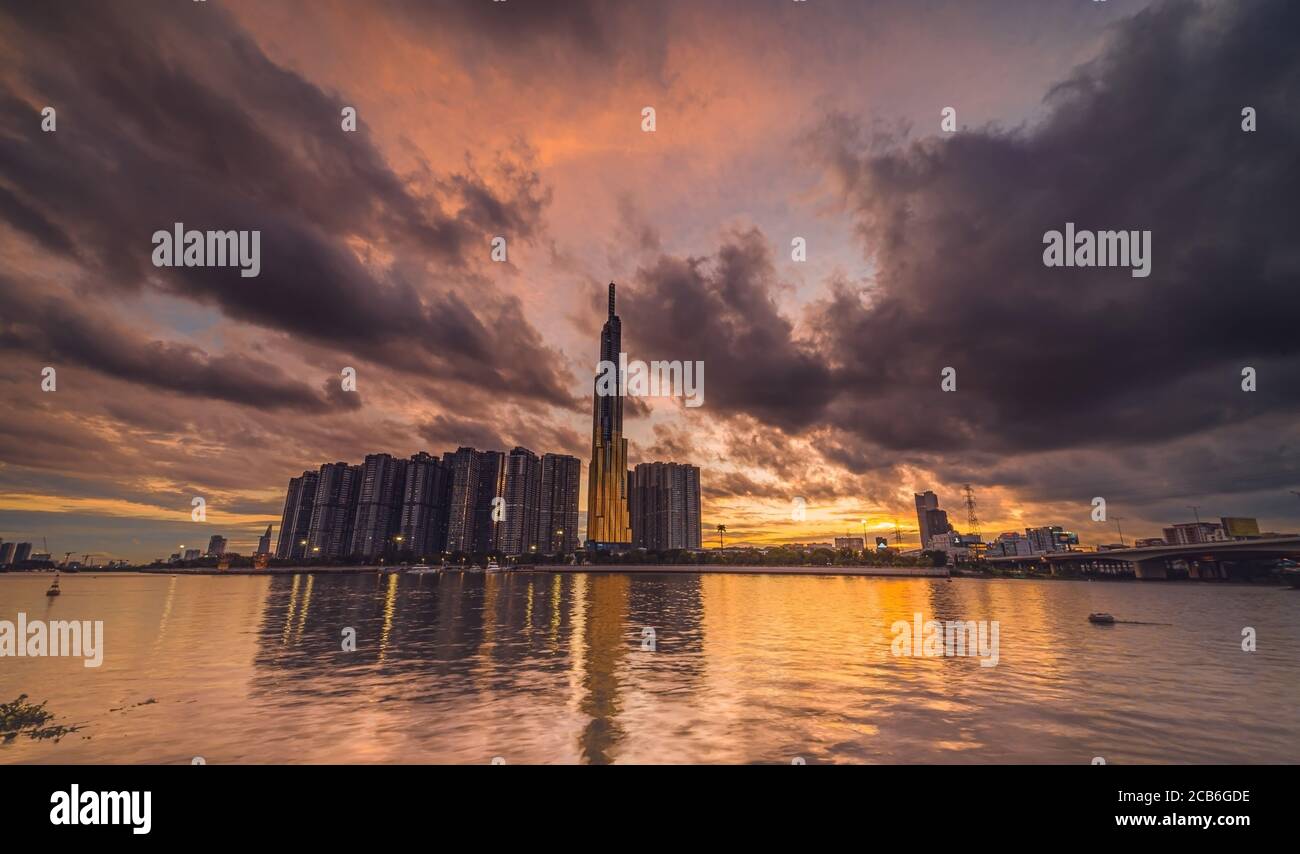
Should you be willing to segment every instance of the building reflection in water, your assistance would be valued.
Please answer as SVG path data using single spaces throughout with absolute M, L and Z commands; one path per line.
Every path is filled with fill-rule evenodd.
M 511 716 L 535 714 L 530 702 L 542 694 L 565 698 L 562 707 L 572 725 L 571 761 L 599 764 L 615 761 L 625 730 L 619 721 L 628 688 L 651 695 L 688 690 L 703 671 L 700 578 L 532 573 L 412 575 L 359 573 L 355 574 L 274 576 L 270 580 L 259 637 L 252 691 L 256 693 L 286 693 L 303 699 L 326 693 L 371 703 L 415 697 L 428 701 L 441 715 L 456 714 L 458 700 L 475 709 L 504 707 L 504 713 L 488 714 L 479 722 L 497 732 L 489 741 L 512 742 Z M 642 647 L 642 629 L 653 628 L 658 651 L 670 651 L 676 661 L 670 666 Z M 341 638 L 346 627 L 356 631 L 356 651 L 344 652 Z

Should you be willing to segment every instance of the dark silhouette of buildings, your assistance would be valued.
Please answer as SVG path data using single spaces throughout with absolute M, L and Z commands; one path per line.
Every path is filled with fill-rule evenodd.
M 578 504 L 581 462 L 573 456 L 550 454 L 539 457 L 529 449 L 516 447 L 509 454 L 464 447 L 438 458 L 424 451 L 402 460 L 387 454 L 369 454 L 361 465 L 329 463 L 289 480 L 276 554 L 278 559 L 305 559 L 374 561 L 380 559 L 438 559 L 454 553 L 550 554 L 575 551 L 578 544 Z

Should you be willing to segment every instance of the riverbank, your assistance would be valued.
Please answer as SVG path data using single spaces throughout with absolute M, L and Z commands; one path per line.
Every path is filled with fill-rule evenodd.
M 950 569 L 939 567 L 844 566 L 683 565 L 558 565 L 544 564 L 506 568 L 501 573 L 620 574 L 719 574 L 851 576 L 917 578 L 950 578 Z M 226 576 L 249 575 L 254 576 L 307 574 L 338 575 L 408 572 L 416 567 L 376 566 L 352 566 L 348 567 L 317 566 L 313 567 L 234 568 L 225 570 L 209 567 L 182 568 L 176 567 L 142 567 L 119 571 L 83 570 L 72 575 L 105 576 L 123 574 L 137 574 L 189 576 Z M 54 571 L 34 571 L 23 575 L 52 575 Z M 452 567 L 446 572 L 459 572 L 468 570 Z
M 702 565 L 611 565 L 566 566 L 538 566 L 525 571 L 572 573 L 696 574 L 797 575 L 944 578 L 951 576 L 949 570 L 943 567 L 830 566 L 760 566 Z

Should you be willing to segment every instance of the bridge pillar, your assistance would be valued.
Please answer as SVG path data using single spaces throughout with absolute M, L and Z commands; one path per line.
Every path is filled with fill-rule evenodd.
M 1144 560 L 1138 560 L 1133 562 L 1136 578 L 1140 580 L 1165 580 L 1167 576 L 1166 561 L 1163 557 Z

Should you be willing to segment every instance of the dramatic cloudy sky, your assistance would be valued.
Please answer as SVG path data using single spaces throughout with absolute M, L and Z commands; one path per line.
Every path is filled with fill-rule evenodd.
M 607 281 L 616 280 L 630 356 L 705 362 L 705 406 L 650 399 L 626 410 L 632 460 L 688 460 L 703 468 L 705 528 L 725 522 L 732 542 L 805 541 L 899 524 L 913 531 L 912 492 L 932 487 L 961 524 L 960 485 L 975 486 L 984 534 L 1050 522 L 1078 529 L 1085 543 L 1116 541 L 1114 526 L 1089 521 L 1090 499 L 1103 495 L 1131 538 L 1200 515 L 1257 515 L 1268 530 L 1300 529 L 1297 411 L 1300 406 L 1300 51 L 1300 4 L 1284 0 L 1217 2 L 673 1 L 150 2 L 1 4 L 0 20 L 0 538 L 147 559 L 225 532 L 246 553 L 263 526 L 278 521 L 285 481 L 305 468 L 373 453 L 523 446 L 589 458 L 591 380 Z M 261 230 L 261 276 L 243 279 L 233 270 L 154 268 L 150 234 L 179 220 L 192 227 Z M 1149 279 L 1118 269 L 1045 269 L 1041 236 L 1069 221 L 1091 229 L 1150 229 L 1155 260 Z M 509 263 L 490 260 L 492 236 L 508 237 Z M 190 522 L 191 497 L 207 499 L 208 524 Z M 342 393 L 338 373 L 355 366 L 359 391 Z M 341 131 L 342 107 L 358 109 L 359 132 Z M 41 392 L 42 367 L 57 368 L 57 392 Z M 42 107 L 57 109 L 57 132 L 40 131 Z M 940 132 L 941 110 L 956 109 L 958 132 Z M 1244 366 L 1258 371 L 1258 392 L 1240 390 Z M 940 372 L 955 367 L 958 391 L 940 391 Z M 807 521 L 790 521 L 793 497 L 807 499 Z M 1244 106 L 1257 110 L 1258 131 L 1241 131 Z M 807 261 L 791 260 L 792 238 L 807 239 Z M 657 131 L 641 131 L 643 107 L 656 108 Z

